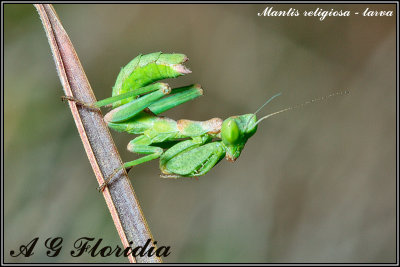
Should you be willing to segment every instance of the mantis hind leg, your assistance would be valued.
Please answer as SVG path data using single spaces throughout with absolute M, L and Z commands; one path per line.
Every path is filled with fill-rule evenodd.
M 140 95 L 147 94 L 156 91 L 160 89 L 169 90 L 166 88 L 169 88 L 168 84 L 162 83 L 156 83 L 150 85 L 139 88 L 129 92 L 111 97 L 98 101 L 95 105 L 99 107 L 108 106 L 112 105 L 113 104 L 118 104 L 119 101 L 130 98 L 139 96 Z
M 162 154 L 163 153 L 163 149 L 159 147 L 156 147 L 145 144 L 140 144 L 140 142 L 144 139 L 139 137 L 146 137 L 144 136 L 140 136 L 131 141 L 128 145 L 128 150 L 132 152 L 135 152 L 141 154 L 150 154 L 148 155 L 135 160 L 124 163 L 123 167 L 128 168 L 130 168 L 137 165 L 159 158 Z
M 155 83 L 126 93 L 111 97 L 98 101 L 92 104 L 86 103 L 75 98 L 76 97 L 67 96 L 63 96 L 61 97 L 62 101 L 73 101 L 78 105 L 82 106 L 86 108 L 95 110 L 99 110 L 100 107 L 104 107 L 105 106 L 107 107 L 120 101 L 131 97 L 136 97 L 140 95 L 147 94 L 160 90 L 166 94 L 168 94 L 170 91 L 168 84 L 164 83 Z
M 203 91 L 200 85 L 195 84 L 193 85 L 177 88 L 172 89 L 170 96 L 164 98 L 157 101 L 149 106 L 150 111 L 157 115 L 162 113 L 179 105 L 194 99 L 202 95 Z
M 125 121 L 133 117 L 143 110 L 148 108 L 151 113 L 157 115 L 165 111 L 175 107 L 186 102 L 194 99 L 201 95 L 203 92 L 199 84 L 192 85 L 171 90 L 167 84 L 158 83 L 160 89 L 151 93 L 136 99 L 113 110 L 108 113 L 105 117 L 106 122 L 116 123 Z M 162 98 L 167 94 L 172 94 L 168 97 Z
M 166 84 L 158 83 L 159 89 L 155 91 L 138 98 L 114 109 L 105 115 L 104 120 L 108 123 L 116 123 L 125 121 L 132 118 L 152 104 L 156 102 L 164 96 L 171 92 L 171 88 Z
M 151 145 L 151 141 L 147 136 L 141 135 L 131 141 L 128 145 L 128 151 L 135 152 L 141 154 L 150 154 L 135 160 L 124 163 L 121 167 L 116 169 L 105 181 L 98 189 L 101 191 L 104 189 L 115 175 L 117 173 L 121 170 L 124 169 L 130 170 L 134 166 L 153 160 L 159 158 L 163 153 L 163 149 L 159 147 L 149 146 Z
M 72 101 L 76 103 L 78 105 L 94 111 L 100 111 L 99 107 L 98 107 L 94 104 L 92 104 L 86 103 L 82 101 L 75 98 L 76 97 L 66 96 L 62 96 L 61 99 L 63 102 L 66 101 Z

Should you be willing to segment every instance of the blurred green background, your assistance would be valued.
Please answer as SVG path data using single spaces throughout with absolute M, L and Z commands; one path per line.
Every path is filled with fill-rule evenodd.
M 255 136 L 248 142 L 240 158 L 233 164 L 224 160 L 201 179 L 159 179 L 158 161 L 143 164 L 130 172 L 131 180 L 157 245 L 171 246 L 171 254 L 163 262 L 396 262 L 396 38 L 395 17 L 364 17 L 360 14 L 347 17 L 328 17 L 322 22 L 316 17 L 260 17 L 256 14 L 271 6 L 276 10 L 297 9 L 301 11 L 320 8 L 363 12 L 366 7 L 375 10 L 395 10 L 395 5 L 271 5 L 262 4 L 244 5 L 157 5 L 110 5 L 56 4 L 55 8 L 77 51 L 97 99 L 108 97 L 120 68 L 138 54 L 158 51 L 184 53 L 191 59 L 186 65 L 192 70 L 192 74 L 169 81 L 175 87 L 198 82 L 204 87 L 204 96 L 167 112 L 167 116 L 176 119 L 202 120 L 254 112 L 266 99 L 279 92 L 284 93 L 264 109 L 262 115 L 340 90 L 349 89 L 350 94 L 271 118 L 263 122 Z M 59 100 L 63 93 L 40 19 L 33 6 L 26 4 L 4 4 L 4 11 L 4 145 L 5 160 L 4 181 L 4 228 L 5 262 L 127 262 L 126 258 L 83 256 L 75 259 L 69 254 L 75 240 L 84 236 L 103 238 L 103 245 L 117 246 L 121 244 L 102 195 L 96 191 L 97 183 L 87 159 L 68 106 Z M 47 237 L 64 237 L 63 249 L 57 258 L 48 258 L 43 244 Z M 36 237 L 40 237 L 32 258 L 12 258 L 9 253 Z M 137 157 L 125 149 L 131 135 L 112 132 L 123 159 L 127 161 Z

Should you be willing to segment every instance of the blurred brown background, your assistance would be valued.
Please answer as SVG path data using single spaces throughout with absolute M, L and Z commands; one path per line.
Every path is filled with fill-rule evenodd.
M 194 73 L 169 82 L 173 87 L 199 82 L 204 88 L 204 96 L 190 103 L 178 107 L 166 113 L 168 117 L 200 120 L 254 112 L 266 99 L 279 92 L 284 93 L 264 109 L 262 115 L 340 90 L 349 89 L 350 94 L 271 118 L 262 123 L 236 163 L 222 162 L 201 179 L 159 179 L 158 160 L 142 165 L 131 171 L 132 183 L 155 239 L 159 245 L 171 246 L 171 254 L 163 262 L 394 262 L 396 258 L 396 71 L 396 38 L 395 17 L 364 17 L 360 14 L 368 7 L 372 10 L 395 10 L 395 5 L 270 5 L 263 4 L 253 5 L 157 5 L 62 5 L 56 4 L 55 8 L 76 49 L 97 98 L 102 99 L 111 95 L 111 88 L 120 69 L 138 54 L 157 51 L 185 53 L 191 60 L 186 64 Z M 59 100 L 63 93 L 41 22 L 33 6 L 4 4 L 4 105 L 5 117 L 4 238 L 5 262 L 128 262 L 125 258 L 83 256 L 75 259 L 69 255 L 74 241 L 83 236 L 103 238 L 103 245 L 121 245 L 103 197 L 96 190 L 97 185 L 68 107 Z M 269 6 L 276 10 L 343 9 L 361 13 L 348 17 L 328 17 L 322 22 L 316 17 L 260 17 L 256 14 Z M 57 258 L 48 258 L 43 243 L 47 237 L 64 237 L 63 249 Z M 12 258 L 8 253 L 35 238 L 40 237 L 32 258 Z M 112 132 L 123 159 L 127 161 L 137 157 L 125 149 L 131 135 Z

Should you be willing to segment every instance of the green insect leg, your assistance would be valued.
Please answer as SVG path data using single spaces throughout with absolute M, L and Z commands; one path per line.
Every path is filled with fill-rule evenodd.
M 105 181 L 98 189 L 101 191 L 105 188 L 110 181 L 120 170 L 125 169 L 129 170 L 132 167 L 143 163 L 149 161 L 159 158 L 163 154 L 163 149 L 159 147 L 154 147 L 150 146 L 151 140 L 147 136 L 141 135 L 131 141 L 128 145 L 128 151 L 135 152 L 141 154 L 150 154 L 135 160 L 124 163 L 121 167 L 116 169 Z
M 140 88 L 136 89 L 132 91 L 122 94 L 107 98 L 99 101 L 94 104 L 96 107 L 100 107 L 107 106 L 121 100 L 126 99 L 132 97 L 136 97 L 140 95 L 147 94 L 158 90 L 163 89 L 168 91 L 169 85 L 165 83 L 156 83 Z
M 107 123 L 111 122 L 112 123 L 116 123 L 125 121 L 133 117 L 155 102 L 171 92 L 170 86 L 164 86 L 158 90 L 138 98 L 130 102 L 119 107 L 114 109 L 105 115 L 104 119 Z
M 213 168 L 225 155 L 225 150 L 223 144 L 220 142 L 212 142 L 200 146 L 185 150 L 178 154 L 172 158 L 165 164 L 166 174 L 171 174 L 180 175 L 184 177 L 195 177 L 200 176 L 205 174 Z M 170 178 L 169 176 L 164 178 Z
M 92 104 L 86 103 L 77 99 L 73 97 L 67 96 L 62 96 L 61 99 L 63 102 L 66 101 L 72 101 L 76 103 L 78 105 L 86 108 L 91 110 L 100 112 L 99 106 L 98 108 L 95 104 Z
M 193 171 L 190 175 L 195 177 L 197 176 L 201 176 L 207 173 L 218 163 L 223 159 L 226 153 L 225 149 L 221 142 L 214 142 L 201 146 L 200 148 L 196 149 L 198 151 L 193 151 L 193 153 L 200 154 L 200 151 L 207 153 L 208 153 L 207 158 L 204 160 L 199 168 Z
M 133 97 L 137 97 L 137 96 L 150 93 L 158 90 L 164 93 L 163 94 L 162 96 L 171 92 L 171 90 L 168 84 L 164 83 L 156 83 L 140 88 L 136 89 L 133 91 L 107 98 L 96 102 L 96 103 L 92 104 L 86 103 L 79 100 L 73 97 L 66 96 L 62 96 L 61 99 L 64 101 L 73 101 L 78 105 L 82 106 L 86 108 L 95 110 L 99 110 L 100 107 L 108 106 L 118 101 Z
M 196 84 L 192 85 L 179 88 L 173 88 L 169 96 L 161 99 L 149 106 L 149 108 L 153 113 L 157 115 L 186 102 L 194 99 L 202 95 L 203 91 L 200 85 Z
M 140 158 L 129 162 L 124 163 L 124 167 L 126 168 L 130 168 L 136 165 L 159 158 L 162 154 L 163 153 L 163 149 L 159 147 L 150 146 L 152 142 L 147 136 L 143 135 L 141 135 L 129 142 L 128 147 L 127 147 L 129 151 L 141 154 L 150 154 L 148 155 Z
M 175 172 L 172 172 L 168 170 L 168 166 L 170 161 L 176 159 L 176 157 L 186 151 L 189 151 L 204 144 L 212 139 L 209 135 L 204 135 L 202 136 L 195 137 L 191 140 L 188 140 L 180 142 L 173 146 L 171 148 L 164 152 L 160 158 L 160 168 L 164 175 L 165 174 L 166 174 L 165 178 L 178 178 L 174 176 Z M 178 175 L 183 176 L 183 175 L 179 173 Z M 169 174 L 173 174 L 172 176 Z M 184 166 L 181 167 L 184 168 Z

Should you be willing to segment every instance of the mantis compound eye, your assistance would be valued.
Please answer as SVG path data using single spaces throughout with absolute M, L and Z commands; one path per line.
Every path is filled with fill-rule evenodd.
M 222 124 L 221 131 L 221 137 L 223 142 L 227 145 L 229 145 L 234 144 L 238 142 L 240 138 L 240 130 L 236 122 L 233 118 L 228 118 L 230 119 L 226 119 Z

